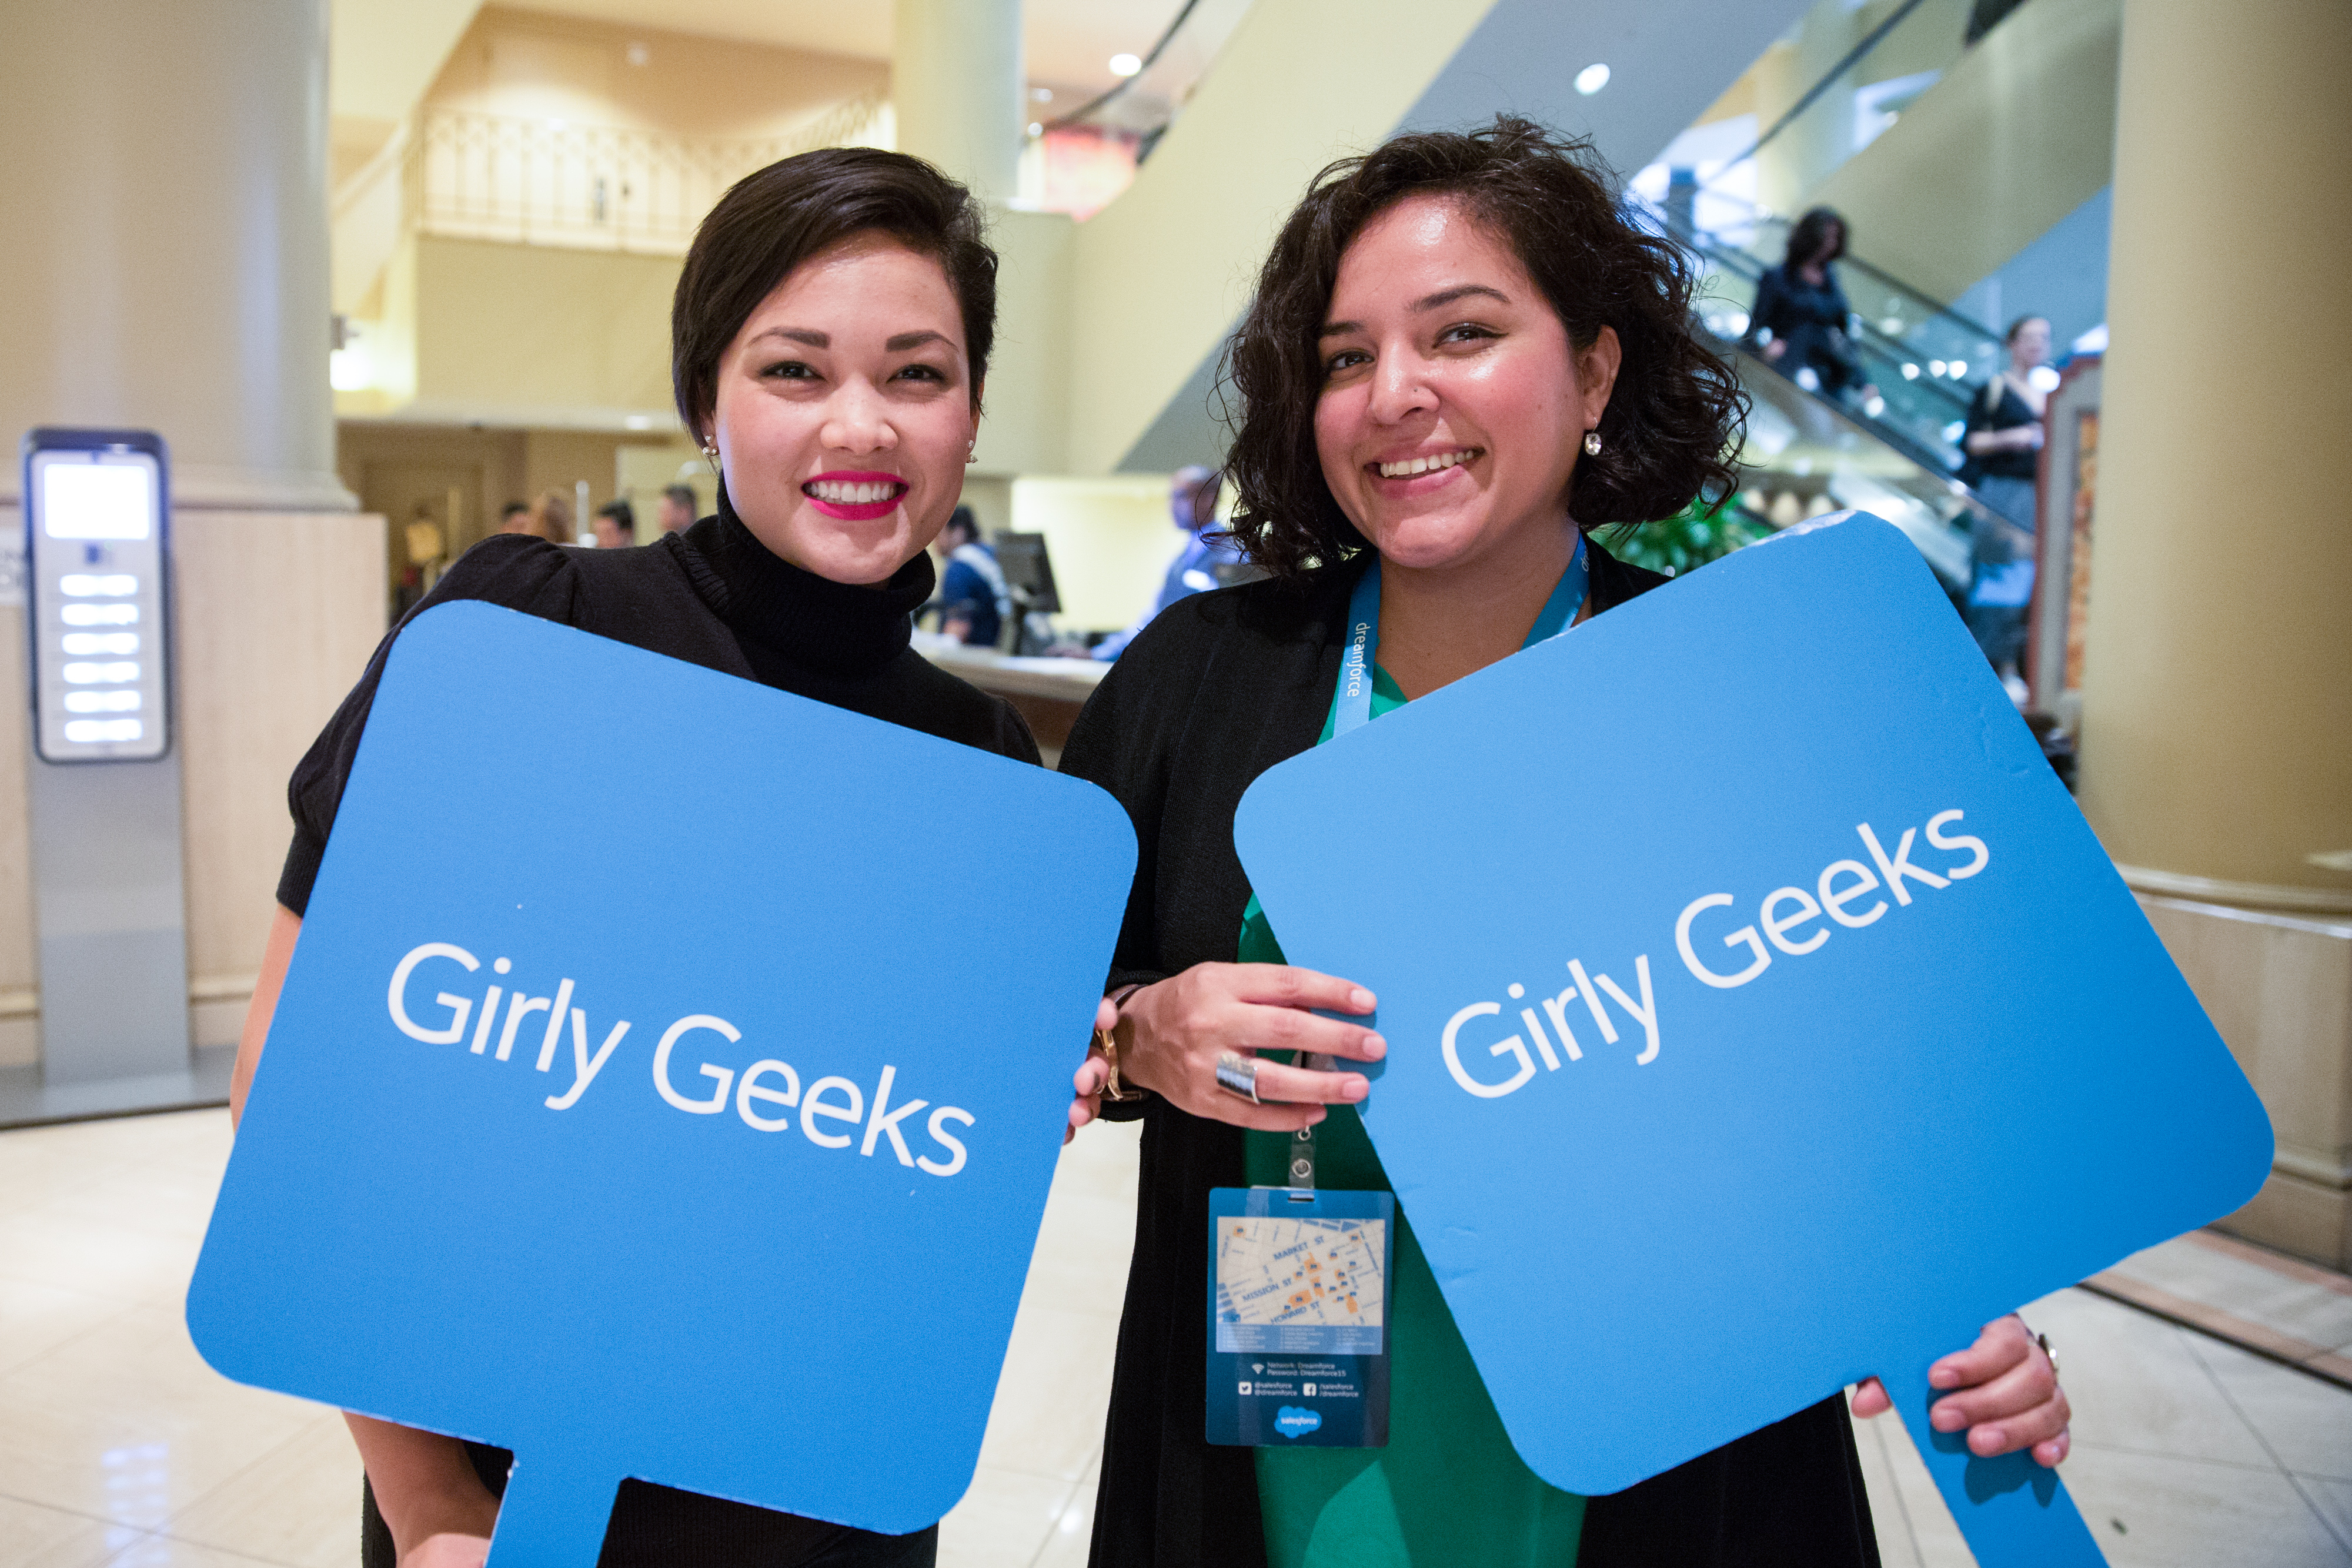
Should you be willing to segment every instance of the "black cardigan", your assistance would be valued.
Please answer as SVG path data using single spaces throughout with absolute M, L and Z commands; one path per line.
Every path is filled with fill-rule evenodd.
M 1156 616 L 1089 699 L 1064 749 L 1061 770 L 1102 785 L 1127 806 L 1139 839 L 1140 859 L 1108 985 L 1158 979 L 1203 961 L 1233 961 L 1249 888 L 1231 841 L 1240 796 L 1261 772 L 1314 746 L 1328 710 L 1341 655 L 1348 597 L 1360 566 L 1327 570 L 1302 590 L 1269 580 L 1181 600 Z M 1154 1095 L 1136 1112 L 1144 1118 L 1135 1247 L 1119 1337 L 1093 1535 L 1094 1568 L 1253 1568 L 1265 1561 L 1252 1450 L 1204 1442 L 1207 1192 L 1245 1184 L 1243 1130 L 1180 1112 Z M 1833 1568 L 1878 1563 L 1864 1489 L 1842 1395 L 1631 1490 L 1589 1502 L 1578 1568 L 1655 1564 L 1675 1568 Z M 1590 550 L 1591 603 L 1604 611 L 1666 580 L 1616 560 L 1593 543 Z

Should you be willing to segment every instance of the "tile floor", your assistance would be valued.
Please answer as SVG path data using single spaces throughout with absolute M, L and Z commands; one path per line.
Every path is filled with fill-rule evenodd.
M 358 1463 L 333 1412 L 226 1383 L 202 1365 L 181 1326 L 180 1302 L 229 1139 L 224 1113 L 188 1113 L 0 1134 L 0 1568 L 345 1568 L 354 1562 Z M 2077 1289 L 2036 1302 L 2028 1318 L 2061 1345 L 2078 1413 L 2068 1484 L 2116 1568 L 2352 1568 L 2352 1392 Z M 1134 1131 L 1097 1126 L 1065 1152 L 973 1490 L 944 1524 L 940 1562 L 951 1568 L 1071 1568 L 1085 1559 L 1110 1357 L 1131 1229 Z M 2118 1267 L 2178 1294 L 2223 1292 L 2234 1312 L 2308 1343 L 2352 1343 L 2352 1296 L 2326 1284 L 2305 1291 L 2229 1252 L 2183 1239 Z M 1890 1416 L 1858 1428 L 1887 1568 L 1949 1568 L 1972 1562 L 1899 1424 Z

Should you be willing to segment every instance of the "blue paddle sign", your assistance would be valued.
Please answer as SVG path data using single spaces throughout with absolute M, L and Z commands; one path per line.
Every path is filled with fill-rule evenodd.
M 188 1299 L 190 1330 L 209 1363 L 240 1380 L 517 1451 L 492 1562 L 593 1564 L 625 1476 L 896 1534 L 934 1523 L 968 1487 L 1052 1176 L 1072 1086 L 1132 874 L 1134 838 L 1117 803 L 1082 782 L 508 611 L 460 602 L 419 616 L 392 650 L 324 860 Z M 1053 890 L 1049 916 L 970 917 L 973 883 Z M 958 885 L 942 884 L 940 845 L 953 845 Z
M 1927 1426 L 1927 1367 L 2003 1312 L 2243 1204 L 2268 1173 L 2272 1138 L 2260 1103 L 1916 553 L 1891 526 L 1860 516 L 1790 529 L 1271 769 L 1244 798 L 1234 832 L 1244 864 L 1291 961 L 1370 987 L 1391 1051 L 1361 1114 L 1516 1448 L 1539 1476 L 1570 1491 L 1612 1492 L 1783 1417 L 1864 1376 L 1882 1374 L 1982 1563 L 2099 1562 L 2057 1479 L 2021 1455 L 1984 1461 Z

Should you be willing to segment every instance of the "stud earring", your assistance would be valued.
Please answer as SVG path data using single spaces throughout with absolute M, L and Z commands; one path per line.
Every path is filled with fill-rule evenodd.
M 1582 447 L 1586 455 L 1598 456 L 1602 448 L 1602 442 L 1596 431 L 1589 431 L 1583 435 Z
M 976 439 L 968 447 L 966 462 L 968 465 L 976 463 Z
M 700 447 L 701 454 L 708 461 L 715 465 L 719 461 L 719 454 L 714 443 L 707 441 Z

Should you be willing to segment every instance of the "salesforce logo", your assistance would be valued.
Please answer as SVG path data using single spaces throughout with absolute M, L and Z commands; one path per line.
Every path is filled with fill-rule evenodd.
M 1285 1406 L 1278 1409 L 1275 1422 L 1276 1429 L 1287 1438 L 1295 1439 L 1319 1428 L 1323 1419 L 1318 1412 L 1303 1407 Z

